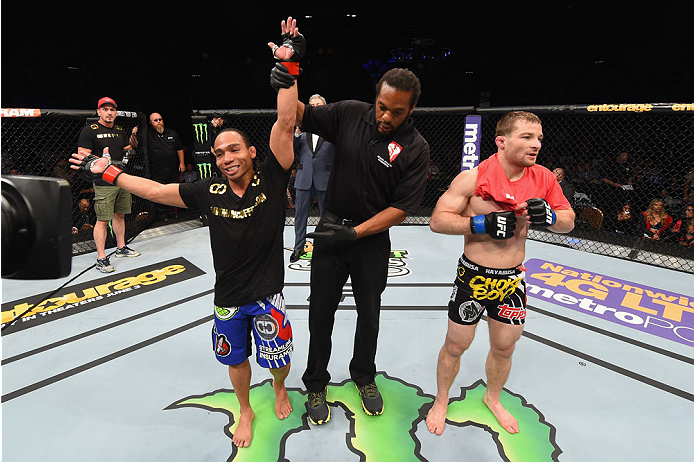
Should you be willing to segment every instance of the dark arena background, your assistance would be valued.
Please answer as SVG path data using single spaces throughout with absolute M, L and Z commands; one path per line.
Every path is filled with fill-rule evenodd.
M 286 266 L 286 297 L 296 339 L 294 365 L 288 381 L 294 403 L 293 421 L 264 435 L 265 453 L 240 451 L 230 444 L 237 410 L 223 398 L 233 395 L 225 370 L 216 363 L 208 345 L 214 275 L 205 218 L 196 210 L 178 210 L 178 217 L 165 224 L 157 220 L 154 204 L 133 195 L 133 212 L 126 217 L 126 240 L 144 253 L 137 259 L 118 259 L 116 272 L 106 277 L 94 270 L 95 246 L 89 226 L 69 235 L 72 269 L 58 277 L 2 278 L 2 460 L 325 460 L 451 460 L 463 453 L 463 442 L 477 439 L 469 460 L 538 461 L 689 460 L 688 435 L 693 408 L 694 248 L 669 231 L 661 240 L 644 239 L 643 214 L 654 200 L 663 204 L 674 229 L 686 229 L 694 199 L 694 75 L 692 7 L 685 2 L 622 6 L 610 13 L 605 2 L 529 3 L 475 5 L 430 2 L 381 6 L 279 5 L 145 0 L 141 2 L 2 4 L 2 47 L 0 159 L 3 182 L 3 266 L 21 252 L 25 234 L 7 226 L 5 186 L 20 177 L 64 180 L 70 199 L 69 211 L 56 208 L 36 218 L 46 232 L 77 219 L 85 199 L 92 208 L 93 189 L 68 167 L 82 127 L 95 122 L 98 98 L 109 96 L 118 101 L 117 125 L 146 132 L 149 113 L 158 112 L 183 141 L 186 161 L 203 177 L 218 174 L 209 150 L 218 130 L 233 126 L 246 132 L 262 160 L 267 154 L 276 96 L 268 81 L 274 62 L 266 42 L 279 40 L 280 22 L 291 14 L 309 43 L 298 90 L 302 102 L 317 92 L 331 102 L 347 99 L 374 101 L 376 81 L 390 68 L 407 67 L 420 77 L 423 92 L 413 115 L 416 127 L 431 146 L 431 161 L 423 205 L 393 231 L 388 289 L 384 292 L 378 384 L 414 407 L 388 421 L 407 425 L 392 434 L 367 422 L 345 386 L 352 328 L 336 334 L 332 386 L 335 427 L 313 431 L 306 421 L 301 375 L 306 358 L 310 255 Z M 542 120 L 544 139 L 537 162 L 551 170 L 562 169 L 576 216 L 575 229 L 566 235 L 531 229 L 528 244 L 528 321 L 504 396 L 539 421 L 538 443 L 508 439 L 475 408 L 450 417 L 445 434 L 437 440 L 421 424 L 435 392 L 435 359 L 445 334 L 447 301 L 463 238 L 433 235 L 428 226 L 433 207 L 465 163 L 483 160 L 496 152 L 494 129 L 501 115 L 513 110 L 533 111 Z M 451 393 L 455 404 L 466 405 L 484 383 L 484 337 L 464 359 Z M 152 177 L 146 142 L 132 153 L 124 171 L 137 176 Z M 291 180 L 287 198 L 285 241 L 287 263 L 294 236 L 293 186 Z M 97 301 L 92 292 L 127 277 L 142 283 L 131 291 L 112 291 Z M 381 458 L 377 443 L 362 440 L 365 427 L 403 452 Z M 354 300 L 348 283 L 336 322 L 354 323 Z M 54 429 L 42 445 L 27 445 L 26 434 L 39 421 Z M 253 392 L 262 397 L 269 376 L 254 363 Z M 15 257 L 41 267 L 55 264 L 34 255 Z M 320 214 L 313 204 L 308 227 L 316 225 Z M 106 253 L 115 251 L 115 237 L 108 235 Z M 631 209 L 631 221 L 622 221 L 625 206 Z M 403 332 L 418 333 L 403 343 Z M 34 190 L 31 200 L 44 199 Z

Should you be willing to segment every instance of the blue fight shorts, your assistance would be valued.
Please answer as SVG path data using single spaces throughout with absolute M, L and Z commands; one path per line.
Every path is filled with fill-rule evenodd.
M 271 297 L 253 302 L 242 306 L 228 308 L 215 306 L 214 311 L 214 323 L 212 332 L 213 350 L 218 361 L 226 365 L 237 365 L 243 363 L 251 354 L 251 331 L 255 337 L 257 363 L 263 368 L 279 368 L 289 364 L 293 345 L 292 329 L 286 314 L 285 302 L 282 292 Z
M 500 269 L 487 268 L 473 263 L 463 255 L 459 260 L 458 268 L 453 290 L 448 307 L 448 316 L 453 322 L 463 325 L 472 325 L 477 323 L 485 310 L 490 318 L 508 324 L 520 325 L 525 323 L 527 301 L 524 272 L 518 268 Z

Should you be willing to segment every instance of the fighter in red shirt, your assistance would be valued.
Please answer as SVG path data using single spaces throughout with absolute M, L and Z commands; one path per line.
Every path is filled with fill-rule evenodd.
M 438 202 L 431 217 L 430 228 L 436 233 L 465 235 L 464 252 L 460 259 L 454 288 L 449 305 L 448 332 L 438 357 L 437 370 L 437 395 L 425 421 L 430 433 L 441 434 L 444 430 L 450 388 L 458 372 L 461 355 L 471 346 L 477 324 L 483 312 L 487 310 L 490 339 L 490 350 L 486 361 L 487 387 L 483 400 L 505 430 L 512 434 L 519 431 L 517 420 L 503 407 L 499 400 L 502 389 L 509 375 L 514 348 L 523 331 L 526 303 L 524 273 L 525 244 L 529 227 L 535 226 L 559 233 L 569 233 L 574 227 L 575 215 L 552 172 L 536 163 L 543 137 L 541 121 L 535 114 L 517 111 L 506 114 L 497 124 L 495 141 L 499 151 L 476 168 L 460 172 Z

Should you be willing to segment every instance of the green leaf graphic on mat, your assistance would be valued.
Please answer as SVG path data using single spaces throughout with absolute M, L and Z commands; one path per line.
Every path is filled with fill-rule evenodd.
M 481 380 L 466 388 L 462 389 L 460 398 L 450 400 L 447 412 L 447 420 L 450 424 L 462 426 L 473 424 L 484 427 L 491 432 L 499 448 L 500 454 L 505 454 L 506 460 L 514 462 L 531 462 L 554 461 L 562 451 L 554 442 L 555 428 L 545 420 L 543 415 L 536 409 L 528 404 L 522 396 L 513 394 L 504 389 L 501 395 L 501 401 L 505 408 L 517 419 L 520 431 L 516 434 L 510 434 L 500 426 L 492 413 L 482 401 L 486 388 L 485 384 Z
M 274 409 L 275 398 L 271 378 L 258 385 L 251 388 L 249 395 L 251 405 L 256 415 L 253 424 L 253 437 L 250 447 L 239 450 L 234 444 L 231 459 L 240 462 L 249 461 L 258 462 L 279 460 L 280 451 L 283 447 L 281 440 L 289 433 L 305 426 L 301 415 L 305 413 L 305 397 L 301 392 L 288 390 L 289 397 L 294 411 L 285 419 L 281 420 L 277 418 Z M 238 401 L 233 391 L 221 390 L 206 395 L 186 398 L 171 405 L 165 409 L 173 409 L 183 407 L 196 407 L 224 413 L 229 415 L 231 423 L 225 427 L 225 433 L 231 438 L 238 424 L 235 417 L 240 415 Z
M 350 437 L 350 446 L 353 451 L 366 455 L 366 461 L 417 461 L 421 460 L 415 453 L 416 446 L 414 438 L 410 433 L 414 421 L 420 417 L 419 410 L 423 405 L 432 401 L 432 397 L 422 395 L 419 389 L 404 382 L 387 377 L 379 373 L 376 377 L 376 382 L 384 400 L 384 413 L 379 416 L 368 416 L 362 411 L 361 399 L 354 383 L 349 381 L 339 385 L 328 385 L 328 401 L 341 403 L 354 414 L 348 416 L 353 422 L 353 433 Z
M 392 461 L 416 461 L 427 460 L 420 452 L 421 446 L 415 433 L 422 424 L 433 398 L 418 387 L 380 372 L 375 379 L 384 400 L 384 413 L 379 416 L 368 416 L 362 410 L 360 397 L 352 380 L 329 385 L 327 399 L 334 415 L 341 408 L 350 422 L 350 431 L 347 441 L 348 449 L 367 462 Z M 511 435 L 501 428 L 482 400 L 487 386 L 480 380 L 466 388 L 462 388 L 460 397 L 451 399 L 448 408 L 447 421 L 449 425 L 463 426 L 474 425 L 485 428 L 492 436 L 502 460 L 513 462 L 531 462 L 556 461 L 562 450 L 555 444 L 555 428 L 544 420 L 544 416 L 523 398 L 504 389 L 501 402 L 519 421 L 520 433 Z M 250 401 L 256 415 L 253 426 L 253 440 L 248 448 L 239 449 L 232 445 L 232 452 L 228 460 L 236 462 L 273 462 L 285 459 L 285 442 L 293 433 L 312 430 L 306 421 L 305 392 L 287 389 L 294 410 L 286 420 L 277 419 L 274 410 L 274 395 L 271 378 L 250 388 Z M 165 408 L 195 407 L 227 414 L 230 422 L 223 431 L 230 439 L 236 429 L 239 406 L 233 390 L 219 390 L 204 395 L 185 398 Z

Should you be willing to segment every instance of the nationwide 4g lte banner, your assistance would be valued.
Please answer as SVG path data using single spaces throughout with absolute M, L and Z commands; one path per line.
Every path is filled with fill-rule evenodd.
M 616 278 L 602 274 L 539 259 L 530 259 L 525 263 L 526 271 L 527 296 L 556 303 L 562 306 L 670 340 L 694 347 L 694 297 Z

